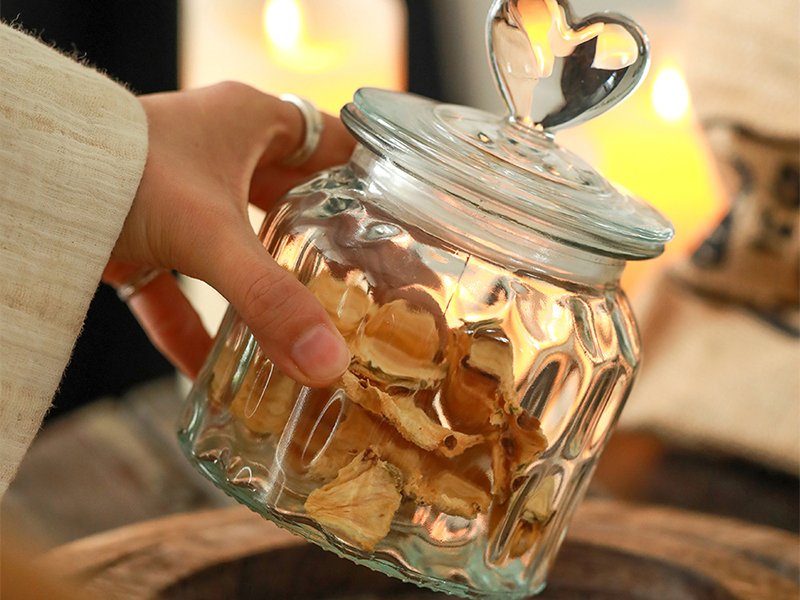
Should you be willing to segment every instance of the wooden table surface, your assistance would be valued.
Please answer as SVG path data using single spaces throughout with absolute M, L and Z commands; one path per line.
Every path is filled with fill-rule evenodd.
M 99 598 L 208 600 L 235 599 L 240 600 L 305 598 L 373 599 L 382 598 L 444 598 L 350 563 L 303 541 L 268 522 L 246 508 L 238 507 L 171 516 L 84 538 L 53 550 L 40 559 L 40 567 L 78 580 L 83 588 L 97 593 Z M 587 500 L 578 511 L 545 592 L 538 598 L 565 600 L 591 599 L 596 600 L 797 600 L 800 596 L 800 540 L 797 536 L 771 528 L 677 510 L 630 505 L 608 500 Z

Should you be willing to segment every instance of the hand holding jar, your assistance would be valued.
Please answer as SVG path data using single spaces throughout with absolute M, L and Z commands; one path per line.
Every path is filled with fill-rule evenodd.
M 350 359 L 342 338 L 321 305 L 305 287 L 273 261 L 253 233 L 247 214 L 248 201 L 268 211 L 277 199 L 311 173 L 347 161 L 355 143 L 337 118 L 323 114 L 318 140 L 299 166 L 286 164 L 293 153 L 304 148 L 304 129 L 311 127 L 301 108 L 239 83 L 226 83 L 203 89 L 140 97 L 149 121 L 149 149 L 146 168 L 135 199 L 103 278 L 119 288 L 141 274 L 146 277 L 126 300 L 159 349 L 188 375 L 195 377 L 211 347 L 211 339 L 172 276 L 157 270 L 174 270 L 208 282 L 232 303 L 250 326 L 259 343 L 284 373 L 307 385 L 325 385 L 339 377 Z

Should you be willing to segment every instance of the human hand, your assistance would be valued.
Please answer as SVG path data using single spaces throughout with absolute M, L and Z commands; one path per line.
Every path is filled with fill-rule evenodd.
M 102 279 L 118 288 L 144 267 L 176 271 L 209 283 L 235 307 L 273 363 L 285 374 L 303 384 L 322 387 L 340 377 L 351 359 L 345 343 L 316 297 L 271 258 L 251 228 L 247 210 L 248 201 L 265 210 L 310 173 L 347 161 L 356 143 L 337 118 L 323 114 L 324 127 L 317 150 L 298 168 L 280 164 L 303 143 L 305 123 L 298 107 L 239 83 L 225 83 L 207 88 L 140 97 L 149 121 L 149 146 L 147 162 L 137 194 Z M 155 345 L 188 376 L 196 377 L 213 342 L 173 277 L 165 271 L 127 301 Z

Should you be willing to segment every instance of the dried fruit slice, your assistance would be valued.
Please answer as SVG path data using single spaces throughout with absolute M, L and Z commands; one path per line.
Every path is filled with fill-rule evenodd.
M 541 537 L 542 533 L 542 525 L 538 522 L 519 521 L 515 527 L 506 547 L 505 555 L 510 559 L 520 558 L 528 552 Z
M 496 436 L 491 455 L 493 476 L 492 493 L 500 502 L 505 502 L 511 494 L 513 481 L 519 469 L 535 460 L 547 448 L 547 440 L 541 429 L 539 420 L 525 413 L 515 416 L 509 416 L 507 426 Z
M 443 384 L 440 402 L 443 416 L 454 429 L 470 433 L 487 433 L 504 422 L 504 417 L 500 395 L 498 378 L 472 367 L 469 362 L 469 353 L 472 343 L 472 337 L 462 329 L 454 333 L 454 339 L 450 346 L 447 376 Z
M 387 463 L 379 459 L 373 451 L 368 449 L 357 456 L 345 467 L 341 469 L 336 479 L 310 493 L 305 503 L 305 508 L 308 515 L 327 530 L 347 542 L 361 549 L 370 551 L 389 533 L 393 517 L 400 505 L 402 497 L 399 491 L 399 474 Z
M 378 419 L 373 417 L 366 411 L 357 405 L 349 404 L 340 420 L 333 428 L 327 437 L 318 448 L 302 448 L 309 462 L 308 469 L 309 476 L 317 480 L 329 481 L 338 475 L 339 470 L 348 464 L 352 459 L 366 448 L 371 447 L 380 447 L 384 440 L 393 433 L 390 428 L 381 424 Z M 292 443 L 302 444 L 303 440 L 296 435 Z
M 510 417 L 508 421 L 509 423 L 508 433 L 513 436 L 514 444 L 513 458 L 517 467 L 528 464 L 537 458 L 547 447 L 547 438 L 542 430 L 540 421 L 527 413 L 523 412 L 514 417 Z
M 556 491 L 556 481 L 553 475 L 545 477 L 534 492 L 526 501 L 522 510 L 520 518 L 531 523 L 538 522 L 543 524 L 547 523 L 555 511 L 554 507 Z
M 390 377 L 417 381 L 424 385 L 431 386 L 442 379 L 444 375 L 443 360 L 445 353 L 441 343 L 441 338 L 433 315 L 426 311 L 415 308 L 405 300 L 397 299 L 381 306 L 369 317 L 354 343 L 353 351 L 357 361 Z
M 492 483 L 492 494 L 500 504 L 507 501 L 511 494 L 511 488 L 515 469 L 509 456 L 506 448 L 502 442 L 502 436 L 497 436 L 491 447 Z
M 435 452 L 428 452 L 409 442 L 384 420 L 355 404 L 349 404 L 343 417 L 319 452 L 312 460 L 308 471 L 310 476 L 318 480 L 329 481 L 358 454 L 366 447 L 370 447 L 381 459 L 396 467 L 405 482 L 404 493 L 422 503 L 429 504 L 439 511 L 469 518 L 475 517 L 476 512 L 485 510 L 491 497 L 489 480 L 483 467 L 478 465 L 487 450 L 476 446 L 457 459 L 447 459 Z
M 378 388 L 367 380 L 357 376 L 349 370 L 343 374 L 341 381 L 342 388 L 349 399 L 372 413 L 378 415 L 382 414 L 381 402 Z
M 424 472 L 417 470 L 405 484 L 404 492 L 414 498 L 418 503 L 430 505 L 442 512 L 468 519 L 474 518 L 480 513 L 486 512 L 491 501 L 491 496 L 483 489 L 464 478 L 458 476 L 445 467 L 438 469 L 429 469 Z
M 449 457 L 458 456 L 467 449 L 485 441 L 484 435 L 472 435 L 466 434 L 446 428 L 436 423 L 420 408 L 415 405 L 413 397 L 409 396 L 395 396 L 380 392 L 381 406 L 383 414 L 405 439 L 427 451 L 438 450 L 443 455 Z
M 227 342 L 222 348 L 214 364 L 212 376 L 209 382 L 207 395 L 209 403 L 212 408 L 218 408 L 227 403 L 231 400 L 228 386 L 238 366 L 238 361 L 242 352 L 235 353 Z
M 231 413 L 239 419 L 253 432 L 265 434 L 280 434 L 286 425 L 296 401 L 299 384 L 279 371 L 269 360 L 263 359 L 253 361 L 247 371 L 240 387 L 229 409 Z
M 520 410 L 518 397 L 515 387 L 513 349 L 510 341 L 501 329 L 483 329 L 476 331 L 473 335 L 467 361 L 469 367 L 487 375 L 498 382 L 498 390 L 505 412 L 509 414 L 516 414 Z
M 441 406 L 443 415 L 454 429 L 470 433 L 483 433 L 489 435 L 493 429 L 504 425 L 507 414 L 517 414 L 520 410 L 513 370 L 514 361 L 512 345 L 502 330 L 491 328 L 473 330 L 465 326 L 454 332 L 450 348 L 447 377 L 442 387 Z
M 308 289 L 318 298 L 340 332 L 346 338 L 352 336 L 366 316 L 372 306 L 372 302 L 367 292 L 360 288 L 349 285 L 345 282 L 335 278 L 329 271 L 323 269 L 308 283 Z
M 423 410 L 416 405 L 413 396 L 406 394 L 390 394 L 380 389 L 370 381 L 357 377 L 348 371 L 342 378 L 343 389 L 350 399 L 372 413 L 384 416 L 405 439 L 428 451 L 438 450 L 445 456 L 451 457 L 459 455 L 466 449 L 486 441 L 484 436 L 466 434 L 446 428 L 433 421 Z
M 500 555 L 506 559 L 517 559 L 530 554 L 531 549 L 542 539 L 545 528 L 555 511 L 556 479 L 552 476 L 545 477 L 538 487 L 526 500 L 519 513 L 519 518 L 512 525 L 512 531 L 505 541 Z M 507 504 L 494 504 L 489 512 L 490 526 L 490 536 L 493 538 L 498 535 L 508 513 Z

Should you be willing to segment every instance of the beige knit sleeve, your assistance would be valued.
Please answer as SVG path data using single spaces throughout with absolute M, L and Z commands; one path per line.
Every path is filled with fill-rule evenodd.
M 46 412 L 67 363 L 91 299 L 137 189 L 147 155 L 147 127 L 145 114 L 138 100 L 124 88 L 94 70 L 84 67 L 16 30 L 0 24 L 0 496 L 5 491 Z

